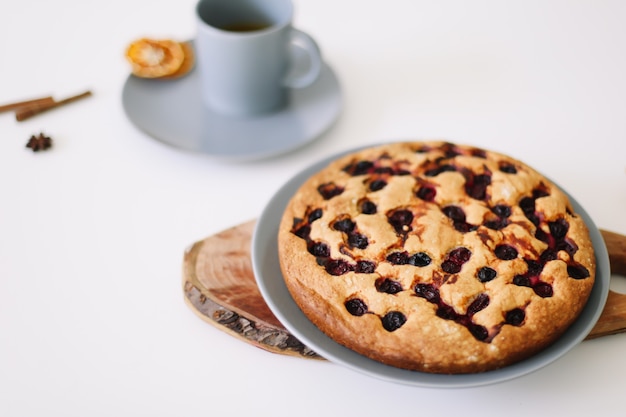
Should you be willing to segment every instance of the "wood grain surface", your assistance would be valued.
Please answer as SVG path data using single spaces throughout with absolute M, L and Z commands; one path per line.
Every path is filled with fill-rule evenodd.
M 185 252 L 183 270 L 183 289 L 186 302 L 199 317 L 220 329 L 246 342 L 271 352 L 314 359 L 322 358 L 303 344 L 286 330 L 273 314 L 265 302 L 258 288 L 254 277 L 250 255 L 250 244 L 255 221 L 249 221 L 195 243 Z
M 265 302 L 256 284 L 252 268 L 250 253 L 250 246 L 255 220 L 247 222 L 225 230 L 196 243 L 185 251 L 183 267 L 183 290 L 186 303 L 198 316 L 207 322 L 241 340 L 271 352 L 313 359 L 323 359 L 303 344 L 287 331 L 275 317 Z M 610 290 L 606 304 L 601 316 L 586 339 L 590 339 L 626 331 L 626 295 Z M 601 230 L 609 253 L 612 274 L 626 276 L 626 236 L 607 231 Z

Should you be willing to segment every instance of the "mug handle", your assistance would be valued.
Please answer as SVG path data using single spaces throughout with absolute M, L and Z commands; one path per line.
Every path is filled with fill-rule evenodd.
M 321 53 L 317 44 L 311 36 L 306 33 L 295 28 L 291 28 L 290 37 L 290 43 L 297 45 L 300 49 L 304 50 L 309 57 L 309 68 L 304 74 L 294 75 L 288 75 L 283 81 L 284 86 L 292 88 L 303 88 L 308 86 L 311 84 L 318 78 L 321 71 L 322 63 Z

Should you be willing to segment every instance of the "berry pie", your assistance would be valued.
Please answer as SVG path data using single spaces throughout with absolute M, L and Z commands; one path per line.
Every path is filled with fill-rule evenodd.
M 520 161 L 492 151 L 444 142 L 408 142 L 387 144 L 364 149 L 340 157 L 309 178 L 288 202 L 278 230 L 278 250 L 281 269 L 289 292 L 300 309 L 320 330 L 342 345 L 372 359 L 396 367 L 423 372 L 453 374 L 482 372 L 499 368 L 531 356 L 554 342 L 580 314 L 593 287 L 595 276 L 595 255 L 584 219 L 575 213 L 567 196 L 548 179 Z

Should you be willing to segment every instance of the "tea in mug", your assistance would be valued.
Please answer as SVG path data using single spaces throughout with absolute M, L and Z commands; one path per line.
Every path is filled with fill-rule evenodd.
M 240 22 L 234 23 L 224 25 L 219 28 L 226 31 L 235 32 L 249 32 L 262 30 L 267 28 L 271 26 L 271 24 L 262 22 Z

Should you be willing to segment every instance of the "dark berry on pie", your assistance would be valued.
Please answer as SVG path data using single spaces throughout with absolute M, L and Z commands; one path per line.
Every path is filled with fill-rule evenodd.
M 362 160 L 352 164 L 347 165 L 349 166 L 344 167 L 343 171 L 353 176 L 357 176 L 366 174 L 370 172 L 374 167 L 374 163 L 370 161 Z
M 525 275 L 516 275 L 513 280 L 513 283 L 518 286 L 529 287 L 531 286 L 531 281 L 529 277 Z
M 369 244 L 368 238 L 365 235 L 357 233 L 353 233 L 348 235 L 348 243 L 352 248 L 365 249 Z
M 315 209 L 309 214 L 308 218 L 308 222 L 311 223 L 312 223 L 322 217 L 323 213 L 323 210 L 321 209 Z
M 551 248 L 548 248 L 542 252 L 540 256 L 540 261 L 544 263 L 557 259 L 557 251 Z
M 329 200 L 334 197 L 342 194 L 345 188 L 338 186 L 333 183 L 326 183 L 322 184 L 318 187 L 318 191 L 325 200 Z
M 452 205 L 447 206 L 442 208 L 442 212 L 449 218 L 455 222 L 465 222 L 466 217 L 465 213 L 461 207 L 453 205 Z
M 518 257 L 518 253 L 517 249 L 510 245 L 504 244 L 496 246 L 494 252 L 497 257 L 502 260 L 512 260 Z
M 395 294 L 403 290 L 402 286 L 399 282 L 392 280 L 388 278 L 380 278 L 375 281 L 375 286 L 377 291 L 389 294 Z
M 571 256 L 572 256 L 578 251 L 578 247 L 571 241 L 566 238 L 562 241 L 557 243 L 556 248 L 556 249 L 560 251 L 562 250 L 569 254 Z
M 515 308 L 505 313 L 505 323 L 511 325 L 515 326 L 519 326 L 524 322 L 525 318 L 525 312 L 523 309 L 519 308 Z
M 436 190 L 434 187 L 428 186 L 421 186 L 416 193 L 416 196 L 421 199 L 429 202 L 434 201 L 434 199 L 436 195 Z
M 429 284 L 417 283 L 414 288 L 416 295 L 423 298 L 432 303 L 437 304 L 440 302 L 440 295 L 439 290 L 432 285 L 433 284 Z
M 330 255 L 330 249 L 328 245 L 324 243 L 320 242 L 311 242 L 308 247 L 309 252 L 313 255 L 317 257 L 329 257 Z
M 360 205 L 360 209 L 361 213 L 370 215 L 372 214 L 376 214 L 377 212 L 377 208 L 375 204 L 372 201 L 368 200 L 363 200 Z
M 332 226 L 335 230 L 347 233 L 349 233 L 353 231 L 355 227 L 355 223 L 350 219 L 349 218 L 345 218 L 335 221 L 332 225 Z
M 473 336 L 478 340 L 481 341 L 485 341 L 488 339 L 489 335 L 488 331 L 484 326 L 473 323 L 468 324 L 468 329 Z
M 526 275 L 531 276 L 539 276 L 543 270 L 544 264 L 535 260 L 529 259 L 525 259 L 525 261 L 527 265 L 527 270 Z
M 480 282 L 484 283 L 493 280 L 497 276 L 497 272 L 493 269 L 489 267 L 483 267 L 478 270 L 476 275 Z
M 441 304 L 436 311 L 436 315 L 441 318 L 449 320 L 453 320 L 457 318 L 458 316 L 456 312 L 455 313 L 454 308 L 446 304 Z
M 456 230 L 462 233 L 466 233 L 477 229 L 477 227 L 466 222 L 465 220 L 466 218 L 465 213 L 462 208 L 455 205 L 450 205 L 442 208 L 442 212 L 449 218 L 453 221 L 453 225 Z
M 293 233 L 294 230 L 302 223 L 303 219 L 298 217 L 294 217 L 292 220 L 292 228 L 291 232 Z
M 429 255 L 424 252 L 417 252 L 409 257 L 407 261 L 408 264 L 419 267 L 423 267 L 428 266 L 431 262 L 432 261 Z
M 559 219 L 555 221 L 548 223 L 550 232 L 553 237 L 558 240 L 564 239 L 569 229 L 569 225 L 565 219 Z
M 339 276 L 344 274 L 348 272 L 352 269 L 349 263 L 343 260 L 337 259 L 331 259 L 325 264 L 325 268 L 327 272 L 331 275 L 335 276 Z
M 523 212 L 527 217 L 535 212 L 535 201 L 533 198 L 529 197 L 525 197 L 520 200 L 519 205 Z
M 388 255 L 387 254 L 386 260 L 390 263 L 396 265 L 405 265 L 409 263 L 409 254 L 406 252 L 393 252 Z
M 442 262 L 441 267 L 443 271 L 450 274 L 454 274 L 460 272 L 462 268 L 462 265 L 454 263 L 449 260 L 444 260 L 446 261 Z
M 541 241 L 548 244 L 549 245 L 551 245 L 553 240 L 550 235 L 540 228 L 537 228 L 535 232 L 535 237 Z
M 534 292 L 539 296 L 543 298 L 552 297 L 553 293 L 553 289 L 551 285 L 547 283 L 543 282 L 540 282 L 533 286 L 533 288 Z
M 388 221 L 395 230 L 396 232 L 401 234 L 409 231 L 412 222 L 414 217 L 412 212 L 404 209 L 400 209 L 395 211 L 388 215 Z
M 489 305 L 490 299 L 488 295 L 484 293 L 479 294 L 469 306 L 466 314 L 471 317 L 471 316 L 487 307 Z
M 392 167 L 379 167 L 374 169 L 374 172 L 378 174 L 383 174 L 394 175 L 395 173 Z
M 471 256 L 471 251 L 464 247 L 460 247 L 454 249 L 450 251 L 445 260 L 442 262 L 441 267 L 446 273 L 454 274 L 460 272 L 462 268 L 463 264 L 469 260 Z
M 455 222 L 453 225 L 456 230 L 462 233 L 465 233 L 473 231 L 477 229 L 477 226 L 464 222 L 462 223 Z
M 437 167 L 426 170 L 424 174 L 425 176 L 430 177 L 438 176 L 440 174 L 444 172 L 453 172 L 457 170 L 455 166 L 453 165 L 448 164 L 444 164 L 444 165 L 437 166 Z
M 473 198 L 479 200 L 484 200 L 486 197 L 486 192 L 487 188 L 491 183 L 491 173 L 486 174 L 472 175 L 466 180 L 465 190 L 468 195 Z
M 514 165 L 509 163 L 503 162 L 502 164 L 501 162 L 499 168 L 501 172 L 502 172 L 510 174 L 515 174 L 517 173 L 517 169 Z
M 386 314 L 382 319 L 382 324 L 385 330 L 392 332 L 400 328 L 405 323 L 407 319 L 405 315 L 398 311 L 391 311 Z
M 550 194 L 546 186 L 542 183 L 538 188 L 533 189 L 532 194 L 534 199 L 536 199 L 549 196 Z
M 513 284 L 520 286 L 532 288 L 535 293 L 541 297 L 544 298 L 552 297 L 553 293 L 553 289 L 550 284 L 540 280 L 540 275 L 545 264 L 544 262 L 529 259 L 525 259 L 527 266 L 527 270 L 525 274 L 517 275 L 513 278 Z
M 448 320 L 452 320 L 466 327 L 477 340 L 487 342 L 489 341 L 489 333 L 486 328 L 473 322 L 472 316 L 485 308 L 489 305 L 490 300 L 488 294 L 481 294 L 477 296 L 467 309 L 467 313 L 464 315 L 458 314 L 453 307 L 445 303 L 441 300 L 439 290 L 434 285 L 430 284 L 419 283 L 414 286 L 416 295 L 437 306 L 435 314 L 439 317 Z
M 362 316 L 368 312 L 368 308 L 364 301 L 358 298 L 354 298 L 349 300 L 344 303 L 346 309 L 351 315 L 356 316 Z
M 374 262 L 365 260 L 358 260 L 355 268 L 355 272 L 368 274 L 369 273 L 374 273 L 376 268 L 376 264 Z
M 375 180 L 370 183 L 369 188 L 372 191 L 378 191 L 384 188 L 387 184 L 388 183 L 384 180 L 380 179 L 376 180 Z
M 511 207 L 507 205 L 502 204 L 492 207 L 491 209 L 493 213 L 502 218 L 507 218 L 511 216 Z
M 573 264 L 567 266 L 567 271 L 569 276 L 574 279 L 581 279 L 588 278 L 590 275 L 589 271 L 583 266 L 579 264 Z
M 458 147 L 451 143 L 444 143 L 441 147 L 440 149 L 444 152 L 445 158 L 448 159 L 453 158 L 459 155 L 462 155 L 462 153 Z
M 297 236 L 303 239 L 308 239 L 308 238 L 310 234 L 311 230 L 310 226 L 306 225 L 303 225 L 295 230 L 294 233 Z
M 487 154 L 485 150 L 478 148 L 475 148 L 470 151 L 471 156 L 472 156 L 483 159 L 485 159 L 487 158 Z
M 466 262 L 470 259 L 471 255 L 471 251 L 468 249 L 464 247 L 460 247 L 451 251 L 448 256 L 448 259 L 455 263 L 462 264 Z
M 540 221 L 539 217 L 536 213 L 535 208 L 535 199 L 530 197 L 524 197 L 519 203 L 519 205 L 527 219 L 528 219 L 536 226 L 540 225 Z
M 497 219 L 485 221 L 484 226 L 492 230 L 500 230 L 506 227 L 509 223 L 507 219 L 506 218 L 498 217 Z

